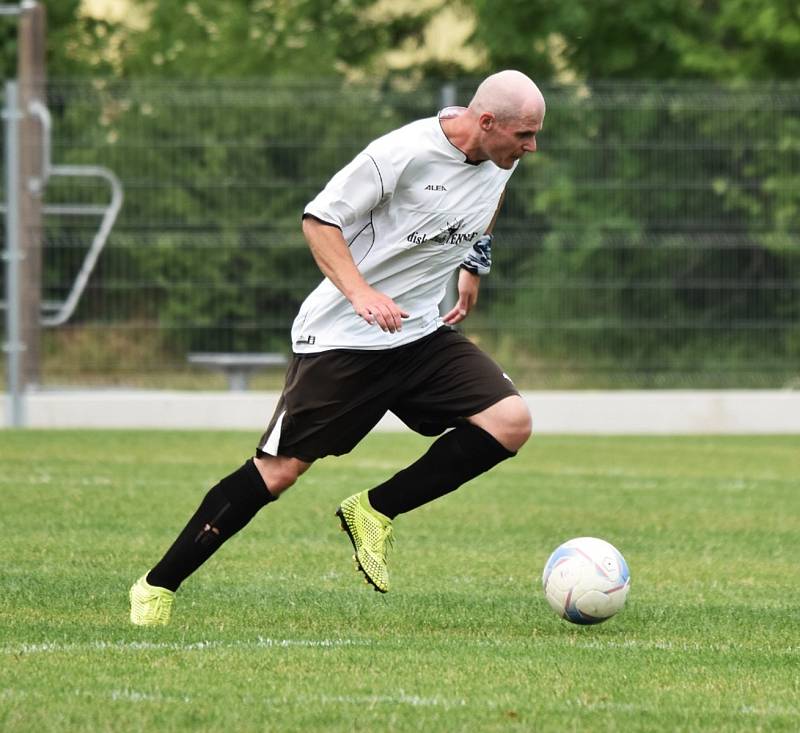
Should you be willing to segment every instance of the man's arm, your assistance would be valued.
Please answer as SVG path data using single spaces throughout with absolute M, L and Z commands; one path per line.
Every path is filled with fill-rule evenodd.
M 459 299 L 453 309 L 443 316 L 443 322 L 448 325 L 454 325 L 465 319 L 477 302 L 480 283 L 480 276 L 459 267 L 458 286 Z M 496 222 L 505 197 L 505 188 L 501 195 L 493 217 L 485 233 L 491 235 Z
M 410 315 L 400 308 L 392 299 L 371 287 L 363 277 L 357 268 L 340 229 L 335 226 L 324 223 L 307 215 L 303 220 L 303 232 L 316 263 L 322 272 L 342 293 L 351 303 L 355 312 L 369 324 L 377 323 L 381 330 L 392 333 L 401 330 L 402 320 Z

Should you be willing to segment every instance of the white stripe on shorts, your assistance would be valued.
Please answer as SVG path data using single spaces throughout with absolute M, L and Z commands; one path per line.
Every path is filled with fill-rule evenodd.
M 287 410 L 283 410 L 280 414 L 272 430 L 261 448 L 262 451 L 270 455 L 277 456 L 278 454 L 282 423 L 282 422 Z

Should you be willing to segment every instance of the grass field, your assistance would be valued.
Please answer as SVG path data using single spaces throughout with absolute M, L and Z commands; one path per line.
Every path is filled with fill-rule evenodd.
M 800 437 L 653 438 L 536 437 L 518 457 L 449 496 L 397 520 L 391 592 L 383 597 L 366 587 L 352 569 L 349 544 L 332 514 L 340 498 L 378 482 L 421 452 L 427 441 L 411 435 L 371 435 L 351 456 L 321 461 L 295 487 L 228 544 L 180 590 L 172 626 L 144 630 L 128 625 L 127 589 L 160 555 L 213 482 L 242 463 L 255 436 L 231 432 L 0 432 L 3 531 L 0 541 L 0 731 L 16 731 L 631 731 L 800 731 L 800 564 Z M 577 628 L 555 617 L 540 594 L 540 573 L 546 557 L 563 539 L 586 534 L 604 537 L 623 550 L 632 571 L 632 587 L 627 607 L 608 623 Z

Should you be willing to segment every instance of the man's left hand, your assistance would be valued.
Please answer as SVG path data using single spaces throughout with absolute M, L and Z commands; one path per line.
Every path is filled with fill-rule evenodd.
M 443 316 L 443 322 L 448 325 L 454 325 L 465 319 L 477 302 L 480 283 L 480 277 L 462 268 L 459 270 L 458 285 L 458 289 L 459 297 L 455 307 Z

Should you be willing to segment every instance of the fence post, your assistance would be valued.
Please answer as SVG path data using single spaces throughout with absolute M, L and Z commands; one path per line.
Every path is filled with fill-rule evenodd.
M 10 427 L 23 427 L 25 423 L 20 374 L 21 361 L 25 346 L 21 339 L 19 277 L 21 254 L 19 243 L 20 224 L 19 213 L 19 121 L 22 116 L 19 109 L 17 82 L 7 81 L 5 87 L 5 106 L 2 114 L 5 124 L 5 175 L 6 205 L 5 230 L 6 250 L 3 257 L 6 267 L 6 342 L 2 348 L 7 354 L 7 421 Z
M 41 380 L 41 323 L 42 261 L 42 209 L 43 131 L 39 120 L 30 113 L 31 103 L 45 100 L 45 65 L 46 15 L 43 3 L 32 0 L 23 0 L 20 6 L 18 33 L 18 108 L 23 116 L 20 121 L 18 130 L 19 140 L 19 245 L 22 256 L 19 272 L 20 284 L 20 319 L 21 339 L 25 346 L 20 363 L 20 378 L 22 390 L 38 386 Z

